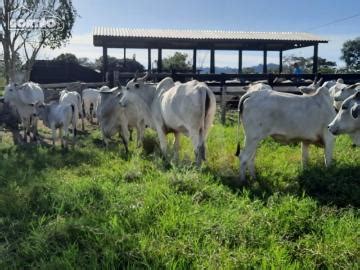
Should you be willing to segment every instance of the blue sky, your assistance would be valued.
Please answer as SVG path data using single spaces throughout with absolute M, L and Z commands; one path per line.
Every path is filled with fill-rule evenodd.
M 360 36 L 360 0 L 308 0 L 296 1 L 274 0 L 269 1 L 263 0 L 222 0 L 218 1 L 192 0 L 98 0 L 74 0 L 73 2 L 80 16 L 76 22 L 73 33 L 73 37 L 68 46 L 55 51 L 45 50 L 40 57 L 51 58 L 62 52 L 72 52 L 81 57 L 96 58 L 101 55 L 101 48 L 93 47 L 91 34 L 95 26 L 104 26 L 134 28 L 163 28 L 253 31 L 304 31 L 314 33 L 329 39 L 329 44 L 320 45 L 319 55 L 342 64 L 340 60 L 340 49 L 344 41 Z M 236 55 L 231 52 L 217 52 L 216 57 L 217 66 L 236 66 Z M 253 53 L 247 52 L 244 56 L 244 65 L 253 65 L 261 62 L 261 53 Z M 292 54 L 307 57 L 312 56 L 312 48 L 288 51 L 285 55 Z M 146 64 L 146 52 L 141 50 L 128 50 L 128 56 L 135 54 L 139 61 Z M 322 27 L 319 26 L 354 15 L 359 15 L 354 18 Z M 268 62 L 277 62 L 277 53 L 270 53 Z M 109 54 L 116 56 L 122 56 L 122 50 L 109 50 Z M 205 66 L 208 56 L 206 52 L 198 58 L 204 58 Z M 174 52 L 164 52 L 165 56 Z

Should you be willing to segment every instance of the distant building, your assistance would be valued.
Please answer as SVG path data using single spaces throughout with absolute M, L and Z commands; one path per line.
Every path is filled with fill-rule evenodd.
M 68 62 L 63 61 L 45 60 L 36 60 L 30 75 L 30 80 L 39 83 L 50 83 L 73 82 L 77 81 L 86 82 L 97 82 L 102 81 L 102 77 L 101 73 L 97 71 L 79 64 Z

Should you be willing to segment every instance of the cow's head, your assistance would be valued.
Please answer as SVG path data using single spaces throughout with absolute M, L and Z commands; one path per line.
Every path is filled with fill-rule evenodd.
M 35 106 L 35 110 L 33 111 L 35 111 L 34 116 L 38 117 L 42 120 L 44 120 L 46 117 L 46 105 L 42 102 L 38 102 L 33 106 Z
M 323 79 L 324 78 L 321 78 L 317 81 L 315 78 L 314 82 L 307 86 L 300 86 L 299 89 L 303 94 L 308 94 L 306 95 L 314 94 L 319 87 L 321 86 Z
M 360 116 L 359 118 L 360 110 L 360 92 L 357 93 L 347 98 L 343 103 L 338 113 L 334 119 L 328 127 L 330 132 L 336 135 L 346 133 L 351 133 L 357 130 L 360 122 Z
M 126 90 L 135 90 L 141 88 L 145 83 L 150 74 L 147 71 L 144 77 L 138 78 L 138 72 L 136 72 L 134 78 L 128 82 L 126 86 Z
M 354 85 L 345 86 L 345 84 L 334 96 L 334 100 L 337 101 L 343 101 L 349 97 L 354 94 L 358 91 L 359 91 L 358 86 L 360 85 L 356 84 L 352 84 Z
M 9 84 L 5 86 L 4 96 L 4 100 L 6 103 L 10 103 L 11 102 L 16 98 L 17 98 L 17 91 L 19 87 L 20 86 L 16 83 L 9 83 Z

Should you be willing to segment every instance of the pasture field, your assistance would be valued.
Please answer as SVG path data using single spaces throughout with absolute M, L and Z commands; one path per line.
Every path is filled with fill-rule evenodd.
M 310 147 L 311 165 L 303 172 L 300 165 L 301 155 L 299 145 L 282 146 L 270 139 L 264 141 L 258 151 L 256 165 L 258 172 L 258 180 L 245 187 L 237 185 L 238 160 L 234 155 L 236 144 L 236 125 L 224 127 L 217 123 L 211 131 L 208 141 L 207 161 L 199 171 L 192 166 L 193 154 L 189 140 L 183 137 L 180 163 L 167 165 L 160 157 L 155 134 L 147 130 L 144 150 L 136 149 L 135 142 L 131 142 L 131 155 L 126 158 L 124 148 L 118 139 L 108 150 L 102 146 L 99 132 L 94 129 L 86 134 L 81 134 L 76 147 L 67 151 L 46 146 L 38 147 L 34 145 L 14 147 L 8 135 L 3 136 L 0 146 L 0 269 L 38 268 L 43 269 L 238 269 L 248 268 L 277 269 L 359 269 L 360 257 L 360 148 L 351 148 L 351 140 L 346 136 L 338 137 L 334 153 L 335 165 L 326 170 L 323 164 L 322 149 Z M 50 138 L 50 131 L 42 129 L 42 135 Z

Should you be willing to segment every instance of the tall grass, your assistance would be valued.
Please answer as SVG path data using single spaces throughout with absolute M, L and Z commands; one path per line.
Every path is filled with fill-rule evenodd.
M 344 135 L 338 138 L 335 149 L 335 165 L 329 169 L 324 169 L 322 151 L 314 147 L 310 150 L 311 156 L 310 167 L 303 172 L 300 168 L 300 149 L 298 145 L 282 146 L 270 139 L 263 142 L 258 151 L 256 163 L 259 179 L 247 187 L 239 187 L 238 182 L 238 161 L 234 154 L 236 142 L 236 127 L 215 124 L 211 132 L 208 141 L 207 161 L 199 171 L 193 167 L 193 152 L 189 139 L 182 138 L 181 162 L 169 166 L 160 158 L 158 146 L 154 147 L 156 135 L 147 131 L 144 150 L 136 149 L 135 144 L 131 145 L 131 155 L 127 157 L 122 145 L 116 141 L 108 150 L 99 143 L 100 135 L 97 131 L 81 136 L 75 149 L 61 150 L 58 146 L 54 149 L 44 146 L 13 147 L 10 137 L 4 136 L 0 149 L 0 269 L 40 268 L 45 269 L 120 269 L 124 268 L 179 269 L 237 269 L 241 268 L 286 269 L 359 269 L 360 247 L 360 221 L 359 216 L 360 196 L 360 149 L 352 148 L 350 139 Z

